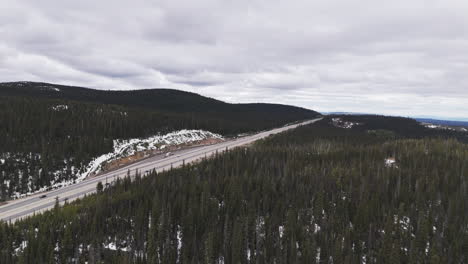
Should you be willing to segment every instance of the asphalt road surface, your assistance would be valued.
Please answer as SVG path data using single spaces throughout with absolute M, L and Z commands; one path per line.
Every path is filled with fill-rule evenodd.
M 86 195 L 96 192 L 97 183 L 101 181 L 105 185 L 112 182 L 118 178 L 123 178 L 129 174 L 133 176 L 138 172 L 143 175 L 153 170 L 160 172 L 186 164 L 205 158 L 220 152 L 251 143 L 257 140 L 288 130 L 293 129 L 299 126 L 314 123 L 322 118 L 318 118 L 297 124 L 282 127 L 239 138 L 226 141 L 217 144 L 201 146 L 181 150 L 172 152 L 169 156 L 163 154 L 140 161 L 113 171 L 107 172 L 98 176 L 87 179 L 81 182 L 58 189 L 40 193 L 8 202 L 0 207 L 0 220 L 13 222 L 19 219 L 48 210 L 54 207 L 57 198 L 62 205 L 66 201 L 70 202 Z

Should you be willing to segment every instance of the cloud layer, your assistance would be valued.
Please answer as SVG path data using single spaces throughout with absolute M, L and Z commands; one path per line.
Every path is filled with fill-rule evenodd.
M 232 102 L 271 102 L 293 104 L 321 111 L 342 111 L 369 112 L 408 116 L 425 115 L 468 119 L 468 2 L 461 0 L 397 0 L 393 1 L 357 0 L 342 1 L 336 0 L 292 1 L 262 0 L 216 1 L 212 0 L 132 1 L 97 1 L 5 0 L 0 7 L 0 81 L 41 81 L 84 86 L 102 89 L 136 89 L 162 87 L 186 90 Z

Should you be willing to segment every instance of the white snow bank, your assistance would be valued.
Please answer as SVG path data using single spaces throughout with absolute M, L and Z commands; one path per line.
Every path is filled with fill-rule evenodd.
M 222 136 L 208 131 L 198 130 L 181 130 L 163 135 L 158 135 L 141 139 L 138 138 L 126 140 L 114 140 L 114 151 L 110 153 L 107 153 L 95 158 L 94 160 L 90 162 L 83 173 L 79 177 L 80 180 L 85 178 L 95 172 L 99 172 L 104 162 L 108 162 L 120 158 L 130 156 L 139 151 L 163 149 L 168 145 L 177 145 L 195 142 L 210 138 L 222 139 Z

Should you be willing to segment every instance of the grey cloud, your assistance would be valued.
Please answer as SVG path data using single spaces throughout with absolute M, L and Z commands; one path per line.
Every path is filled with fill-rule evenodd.
M 121 0 L 107 1 L 60 1 L 6 0 L 5 8 L 0 9 L 0 75 L 4 81 L 26 80 L 54 82 L 105 89 L 131 89 L 163 87 L 192 91 L 232 102 L 273 102 L 294 104 L 322 111 L 345 111 L 368 112 L 403 115 L 434 115 L 458 117 L 468 117 L 468 62 L 468 2 L 459 0 L 372 1 L 368 0 L 269 1 L 259 0 L 222 1 L 206 0 L 148 1 L 144 0 L 128 1 Z
M 202 81 L 180 81 L 180 83 L 181 83 L 196 87 L 204 87 L 211 86 L 219 84 L 219 83 L 214 82 Z

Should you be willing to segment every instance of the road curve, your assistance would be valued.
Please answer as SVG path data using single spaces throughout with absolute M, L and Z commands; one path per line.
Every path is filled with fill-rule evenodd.
M 13 222 L 19 219 L 48 210 L 54 207 L 57 198 L 62 205 L 66 201 L 70 202 L 86 195 L 96 192 L 96 186 L 99 181 L 106 183 L 110 183 L 118 178 L 123 178 L 129 174 L 133 177 L 137 171 L 143 174 L 153 170 L 160 172 L 199 160 L 199 159 L 212 156 L 216 153 L 251 143 L 260 139 L 304 125 L 319 121 L 321 118 L 315 119 L 296 124 L 286 126 L 235 139 L 222 142 L 217 144 L 202 146 L 176 151 L 170 156 L 160 155 L 137 162 L 113 171 L 108 172 L 92 178 L 87 179 L 81 182 L 58 189 L 40 193 L 8 202 L 0 207 L 0 220 Z M 46 195 L 46 197 L 40 197 Z

